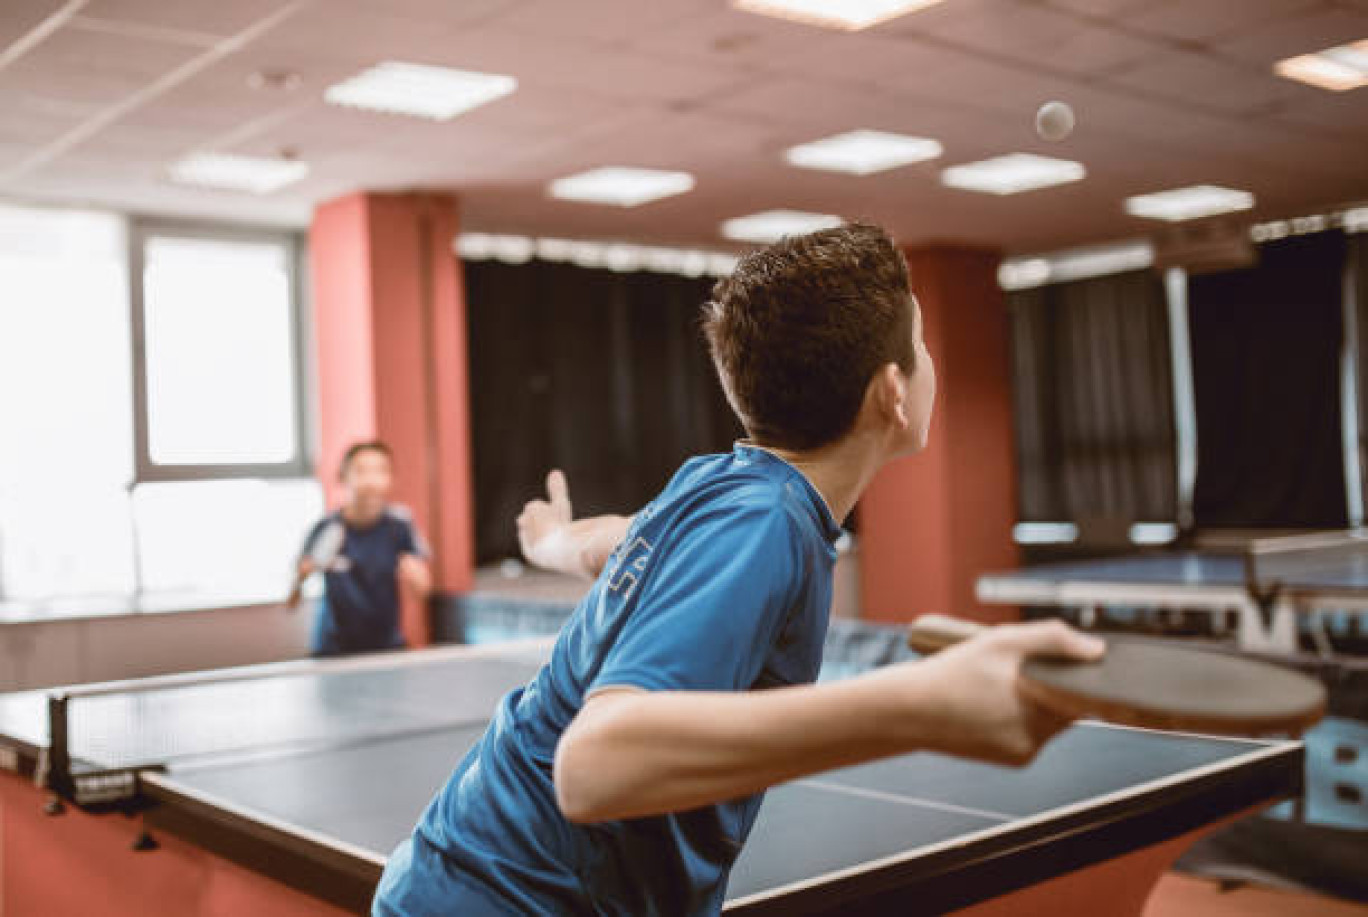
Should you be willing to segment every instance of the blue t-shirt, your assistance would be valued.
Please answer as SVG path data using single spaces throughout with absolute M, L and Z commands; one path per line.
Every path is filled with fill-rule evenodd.
M 399 624 L 399 593 L 396 573 L 400 556 L 406 553 L 426 557 L 428 552 L 406 509 L 400 506 L 389 506 L 377 521 L 362 528 L 346 522 L 340 511 L 329 514 L 313 526 L 306 539 L 301 556 L 308 556 L 327 528 L 341 526 L 345 534 L 340 549 L 324 571 L 324 594 L 319 604 L 314 626 L 312 651 L 316 656 L 397 648 L 404 643 Z
M 565 820 L 555 801 L 552 767 L 557 741 L 590 695 L 607 686 L 630 686 L 650 690 L 744 690 L 813 682 L 818 674 L 829 611 L 837 526 L 820 496 L 799 472 L 769 452 L 740 443 L 732 453 L 696 458 L 684 465 L 662 494 L 640 512 L 595 584 L 567 622 L 547 664 L 529 684 L 504 697 L 481 741 L 469 752 L 388 863 L 373 909 L 379 915 L 593 914 L 616 915 L 714 914 L 723 904 L 727 875 L 757 815 L 761 795 L 668 815 L 584 825 Z

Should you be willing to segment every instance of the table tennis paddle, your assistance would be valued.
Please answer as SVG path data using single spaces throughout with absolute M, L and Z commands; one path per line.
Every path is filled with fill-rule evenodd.
M 335 519 L 326 523 L 309 545 L 306 555 L 316 572 L 325 573 L 329 570 L 344 546 L 346 537 L 346 526 L 341 522 Z M 297 576 L 289 594 L 281 605 L 288 611 L 294 611 L 301 601 L 304 579 Z
M 1106 655 L 1093 663 L 1042 657 L 1029 658 L 1023 663 L 1017 684 L 1022 695 L 1046 708 L 1074 718 L 1096 718 L 1119 724 L 1158 729 L 1232 735 L 1299 734 L 1323 718 L 1326 702 L 1325 687 L 1316 679 L 1279 666 L 1242 657 L 1132 638 L 1108 637 Z M 924 654 L 931 654 L 977 635 L 986 629 L 983 625 L 942 615 L 923 615 L 908 628 L 908 645 Z
M 343 523 L 335 519 L 325 524 L 314 540 L 308 552 L 309 558 L 317 571 L 326 572 L 342 550 L 346 537 L 346 529 Z

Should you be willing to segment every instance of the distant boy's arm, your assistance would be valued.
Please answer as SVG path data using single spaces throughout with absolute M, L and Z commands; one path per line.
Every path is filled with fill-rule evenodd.
M 404 553 L 399 558 L 397 573 L 401 581 L 418 600 L 425 600 L 431 591 L 432 581 L 430 565 L 426 559 L 418 554 Z
M 298 562 L 291 588 L 284 603 L 285 609 L 291 611 L 296 610 L 302 600 L 303 585 L 316 569 L 311 559 L 303 556 Z
M 646 691 L 608 688 L 593 696 L 563 735 L 556 752 L 554 775 L 559 806 L 570 821 L 591 822 L 681 811 L 755 793 L 777 783 L 842 766 L 913 751 L 927 750 L 1003 763 L 1026 763 L 1067 721 L 1020 698 L 1015 688 L 1016 676 L 1023 658 L 1039 654 L 1093 659 L 1103 651 L 1102 643 L 1055 622 L 1000 627 L 925 661 L 891 666 L 844 682 L 747 692 Z
M 632 520 L 630 516 L 607 515 L 575 520 L 564 475 L 560 470 L 553 470 L 547 476 L 547 499 L 529 501 L 517 519 L 519 542 L 524 557 L 532 564 L 550 570 L 591 579 L 597 578 L 616 546 L 623 540 Z

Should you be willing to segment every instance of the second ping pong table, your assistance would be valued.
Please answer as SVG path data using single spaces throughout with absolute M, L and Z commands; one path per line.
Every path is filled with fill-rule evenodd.
M 260 876 L 259 895 L 308 893 L 326 913 L 364 912 L 386 859 L 467 748 L 478 739 L 500 695 L 532 678 L 548 649 L 544 642 L 426 650 L 351 660 L 307 661 L 0 697 L 0 783 L 0 807 L 43 806 L 46 787 L 59 791 L 50 819 L 30 812 L 22 842 L 30 851 L 73 842 L 75 832 L 115 824 L 123 842 L 101 837 L 82 842 L 83 858 L 66 857 L 70 869 L 99 870 L 101 895 L 135 898 L 149 885 L 138 870 L 178 868 L 186 854 L 127 849 L 187 844 Z M 729 914 L 939 913 L 977 905 L 975 914 L 1033 912 L 1137 914 L 1158 876 L 1199 831 L 1299 792 L 1303 750 L 1300 742 L 1217 739 L 1079 723 L 1061 735 L 1029 766 L 1013 770 L 923 752 L 828 773 L 774 788 L 730 878 L 726 909 Z M 201 881 L 168 881 L 161 872 L 156 900 L 129 900 L 108 913 L 208 913 Z M 137 820 L 88 813 L 109 807 L 138 814 Z M 201 888 L 194 903 L 174 900 L 182 887 Z M 32 913 L 62 914 L 45 900 Z M 81 876 L 62 875 L 54 881 L 81 883 Z
M 976 598 L 985 603 L 1079 609 L 1087 616 L 1107 607 L 1177 609 L 1237 614 L 1236 638 L 1242 649 L 1291 652 L 1297 648 L 1299 619 L 1309 618 L 1319 649 L 1329 651 L 1317 612 L 1328 611 L 1368 612 L 1368 531 L 1356 530 L 1253 539 L 1233 547 L 1163 552 L 1043 565 L 982 575 L 976 583 Z

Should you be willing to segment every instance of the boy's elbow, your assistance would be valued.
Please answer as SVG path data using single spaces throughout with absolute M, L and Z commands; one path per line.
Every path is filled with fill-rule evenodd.
M 557 746 L 553 767 L 553 779 L 557 804 L 563 816 L 572 823 L 585 824 L 607 820 L 609 816 L 602 789 L 594 778 L 597 769 L 593 764 L 592 736 L 584 735 L 585 730 L 572 724 L 563 735 Z
M 623 817 L 634 807 L 627 786 L 631 778 L 622 768 L 624 757 L 615 740 L 632 691 L 611 691 L 594 697 L 564 731 L 557 746 L 553 766 L 553 779 L 558 807 L 568 821 L 580 824 L 599 822 Z

